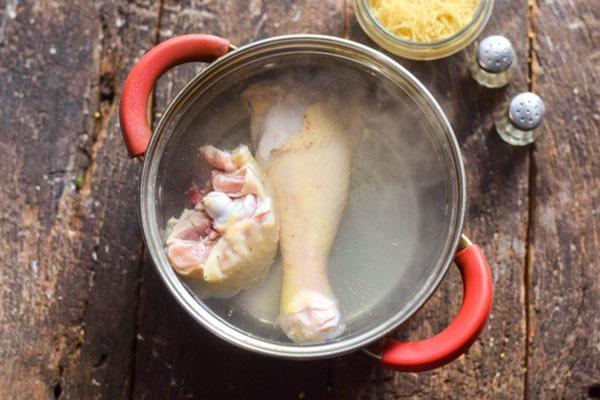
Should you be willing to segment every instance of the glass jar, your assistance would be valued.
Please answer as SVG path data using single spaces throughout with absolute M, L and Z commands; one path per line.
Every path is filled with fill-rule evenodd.
M 405 58 L 417 60 L 431 60 L 443 58 L 456 53 L 468 46 L 482 31 L 490 18 L 494 5 L 494 0 L 481 0 L 470 22 L 458 32 L 444 39 L 434 42 L 423 43 L 411 41 L 400 37 L 392 33 L 382 26 L 378 19 L 373 15 L 368 0 L 355 0 L 354 5 L 357 19 L 362 28 L 371 39 L 379 45 L 392 53 Z

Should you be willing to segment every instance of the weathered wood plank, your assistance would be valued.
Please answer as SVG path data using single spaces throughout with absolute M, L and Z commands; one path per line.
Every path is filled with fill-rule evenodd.
M 115 117 L 115 97 L 133 58 L 154 41 L 153 27 L 157 25 L 152 3 L 133 3 L 121 6 L 108 2 L 97 7 L 89 2 L 36 2 L 7 0 L 0 25 L 0 161 L 2 173 L 0 179 L 0 201 L 2 209 L 0 228 L 0 362 L 3 372 L 0 376 L 0 392 L 3 398 L 89 398 L 93 397 L 120 398 L 127 397 L 132 366 L 131 346 L 135 337 L 134 320 L 136 299 L 135 284 L 138 273 L 141 241 L 135 213 L 137 162 L 126 159 Z M 127 47 L 131 53 L 122 54 L 123 47 Z
M 80 356 L 65 371 L 65 393 L 71 398 L 98 398 L 113 399 L 130 397 L 132 386 L 137 305 L 139 300 L 139 281 L 143 248 L 138 215 L 140 161 L 129 159 L 122 140 L 118 117 L 118 107 L 121 87 L 135 61 L 156 41 L 159 0 L 140 0 L 132 3 L 110 2 L 98 6 L 96 15 L 101 29 L 96 76 L 93 86 L 100 114 L 94 125 L 90 159 L 80 193 L 92 207 L 90 216 L 82 227 L 89 234 L 92 250 L 86 258 L 92 273 L 89 277 L 89 292 L 82 324 L 84 333 Z
M 418 77 L 436 97 L 447 114 L 459 139 L 464 157 L 468 183 L 468 209 L 465 232 L 483 247 L 493 271 L 495 287 L 495 300 L 491 319 L 483 334 L 466 355 L 451 365 L 430 373 L 418 374 L 402 374 L 384 370 L 373 361 L 360 354 L 339 360 L 334 363 L 334 390 L 337 397 L 382 399 L 386 398 L 520 398 L 524 392 L 525 325 L 524 302 L 524 281 L 526 228 L 528 209 L 528 153 L 526 149 L 511 148 L 498 138 L 493 129 L 493 114 L 498 111 L 509 94 L 526 88 L 528 43 L 527 34 L 527 2 L 497 1 L 492 19 L 486 30 L 488 34 L 502 32 L 510 37 L 515 45 L 520 62 L 519 72 L 513 83 L 506 90 L 491 90 L 478 87 L 468 73 L 467 51 L 444 60 L 424 63 L 404 60 L 398 60 Z M 443 329 L 450 321 L 460 304 L 462 289 L 458 272 L 453 268 L 436 293 L 419 313 L 396 332 L 398 338 L 415 339 L 428 337 Z M 347 22 L 349 37 L 372 46 L 377 46 L 362 33 L 350 9 Z
M 94 9 L 86 3 L 72 8 L 58 2 L 52 5 L 33 2 L 6 1 L 0 28 L 0 122 L 1 138 L 0 147 L 2 220 L 0 224 L 0 290 L 1 294 L 0 319 L 0 358 L 3 372 L 0 376 L 0 390 L 4 397 L 41 398 L 53 396 L 54 385 L 59 383 L 65 359 L 74 351 L 81 331 L 80 320 L 86 298 L 88 268 L 79 262 L 85 247 L 81 241 L 81 219 L 78 214 L 79 200 L 71 186 L 77 142 L 87 119 L 85 98 L 92 76 L 93 44 L 97 34 L 93 19 Z
M 142 298 L 141 296 L 134 398 L 262 398 L 292 399 L 304 396 L 311 399 L 327 397 L 329 361 L 307 362 L 293 362 L 259 356 L 236 348 L 224 342 L 202 328 L 187 315 L 171 297 L 154 271 L 151 262 L 144 265 Z M 235 1 L 198 3 L 191 1 L 181 2 L 165 1 L 161 21 L 161 41 L 171 36 L 191 32 L 206 32 L 226 37 L 236 44 L 242 44 L 264 37 L 280 34 L 307 31 L 341 35 L 343 27 L 342 6 L 334 1 L 306 1 L 256 2 Z M 161 111 L 180 89 L 202 66 L 191 65 L 178 68 L 164 77 L 156 92 L 156 109 Z
M 533 150 L 535 194 L 530 247 L 529 335 L 530 347 L 528 367 L 529 398 L 556 398 L 575 399 L 600 396 L 600 264 L 597 257 L 600 252 L 600 229 L 598 224 L 600 211 L 600 159 L 597 152 L 600 147 L 600 51 L 600 8 L 598 2 L 590 1 L 572 2 L 540 2 L 535 14 L 535 34 L 534 90 L 544 98 L 548 110 L 543 132 Z

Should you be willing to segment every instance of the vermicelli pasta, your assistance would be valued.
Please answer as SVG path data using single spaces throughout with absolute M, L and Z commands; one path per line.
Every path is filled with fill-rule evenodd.
M 451 36 L 459 31 L 471 21 L 480 0 L 369 0 L 369 4 L 373 14 L 386 29 L 395 35 L 414 42 L 426 43 L 435 42 Z

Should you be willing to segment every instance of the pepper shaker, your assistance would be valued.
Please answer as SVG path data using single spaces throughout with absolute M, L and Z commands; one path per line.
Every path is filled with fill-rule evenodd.
M 524 92 L 512 98 L 506 111 L 501 114 L 495 121 L 496 130 L 503 140 L 512 145 L 526 145 L 534 142 L 541 132 L 541 127 L 545 113 L 545 105 L 541 98 L 536 94 L 529 92 Z
M 470 68 L 472 77 L 481 85 L 490 88 L 498 88 L 507 85 L 512 78 L 515 69 L 517 64 L 516 54 L 511 43 L 506 37 L 498 35 L 492 35 L 483 39 L 475 49 L 474 60 Z

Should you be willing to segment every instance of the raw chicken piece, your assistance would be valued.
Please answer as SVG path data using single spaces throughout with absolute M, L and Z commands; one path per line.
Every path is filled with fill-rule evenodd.
M 252 114 L 252 134 L 256 148 L 257 159 L 265 169 L 273 186 L 280 220 L 280 245 L 283 268 L 283 284 L 278 323 L 289 338 L 298 343 L 318 343 L 334 338 L 344 331 L 344 325 L 328 280 L 327 269 L 329 255 L 345 208 L 349 186 L 351 153 L 349 144 L 340 126 L 332 117 L 332 112 L 325 103 L 319 102 L 308 105 L 308 96 L 293 97 L 287 89 L 276 86 L 252 86 L 243 95 Z
M 209 284 L 216 285 L 234 292 L 258 285 L 268 270 L 277 251 L 278 235 L 277 217 L 274 211 L 270 192 L 263 173 L 256 163 L 247 147 L 241 146 L 230 154 L 209 146 L 200 148 L 201 155 L 213 169 L 211 179 L 206 188 L 201 190 L 195 185 L 186 194 L 187 200 L 195 209 L 185 209 L 177 220 L 173 218 L 168 222 L 167 252 L 170 263 L 179 274 L 202 279 Z

